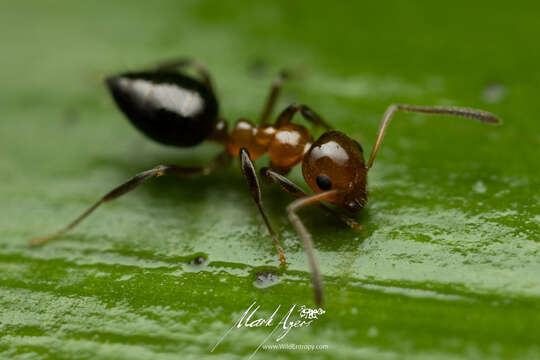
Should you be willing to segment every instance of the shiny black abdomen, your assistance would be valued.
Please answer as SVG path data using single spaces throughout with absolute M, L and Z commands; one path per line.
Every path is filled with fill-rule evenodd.
M 184 147 L 195 146 L 210 136 L 218 117 L 218 103 L 212 90 L 202 83 L 190 77 L 175 72 L 136 72 L 122 74 L 107 78 L 106 82 L 109 89 L 118 106 L 133 124 L 137 128 L 149 137 L 163 144 Z

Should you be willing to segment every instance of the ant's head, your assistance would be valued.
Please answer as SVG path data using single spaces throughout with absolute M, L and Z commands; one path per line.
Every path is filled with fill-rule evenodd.
M 305 180 L 314 192 L 319 193 L 330 190 L 339 190 L 336 194 L 326 199 L 328 202 L 340 205 L 350 211 L 357 211 L 363 208 L 367 200 L 366 189 L 366 169 L 363 156 L 363 150 L 359 143 L 351 139 L 346 135 L 338 131 L 329 131 L 322 135 L 311 147 L 304 157 L 302 165 L 302 170 Z

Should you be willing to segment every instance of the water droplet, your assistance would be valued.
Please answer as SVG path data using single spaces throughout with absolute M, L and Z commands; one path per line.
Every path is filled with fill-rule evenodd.
M 271 270 L 267 270 L 265 271 L 255 272 L 255 277 L 254 286 L 258 288 L 264 288 L 269 287 L 274 285 L 279 281 L 279 277 L 277 273 Z
M 379 333 L 378 329 L 377 328 L 377 327 L 372 326 L 374 327 L 370 327 L 367 333 L 367 336 L 370 337 L 377 337 Z
M 487 190 L 487 188 L 484 183 L 480 180 L 478 181 L 477 181 L 473 187 L 473 190 L 478 193 L 485 193 Z
M 483 98 L 485 102 L 490 103 L 497 103 L 504 99 L 506 97 L 507 91 L 505 86 L 499 83 L 489 83 L 484 89 L 483 94 Z
M 192 265 L 200 265 L 205 264 L 207 260 L 206 259 L 204 256 L 198 255 L 189 261 L 189 264 Z

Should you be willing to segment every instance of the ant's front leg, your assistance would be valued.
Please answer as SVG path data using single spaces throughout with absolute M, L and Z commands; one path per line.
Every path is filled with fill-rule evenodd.
M 262 177 L 270 180 L 279 185 L 281 189 L 295 197 L 300 198 L 308 196 L 300 187 L 287 178 L 280 174 L 268 168 L 262 168 L 260 172 Z M 333 209 L 328 207 L 322 203 L 318 202 L 314 204 L 320 208 L 329 213 L 337 217 L 351 228 L 358 230 L 363 230 L 363 227 L 357 222 L 353 219 Z
M 31 246 L 41 245 L 49 241 L 62 235 L 73 228 L 91 214 L 97 208 L 102 204 L 115 199 L 133 190 L 140 185 L 155 177 L 167 175 L 184 176 L 192 176 L 207 175 L 215 170 L 224 166 L 230 162 L 230 158 L 227 153 L 221 153 L 210 166 L 204 167 L 193 167 L 167 166 L 161 165 L 149 170 L 141 172 L 122 184 L 113 189 L 91 206 L 72 222 L 62 229 L 52 234 L 46 236 L 34 238 L 29 241 Z
M 262 204 L 260 187 L 256 172 L 248 151 L 247 149 L 241 147 L 239 154 L 241 162 L 241 166 L 243 174 L 247 181 L 252 196 L 262 216 L 270 235 L 272 238 L 276 247 L 276 249 L 279 255 L 281 265 L 286 265 L 286 260 L 282 248 L 278 239 L 272 228 L 262 207 Z
M 308 259 L 311 270 L 312 280 L 314 289 L 315 301 L 316 305 L 321 305 L 323 301 L 323 289 L 318 267 L 314 252 L 313 244 L 311 235 L 302 222 L 296 213 L 296 211 L 305 206 L 316 203 L 334 195 L 340 191 L 336 189 L 297 199 L 287 207 L 288 217 L 302 240 Z

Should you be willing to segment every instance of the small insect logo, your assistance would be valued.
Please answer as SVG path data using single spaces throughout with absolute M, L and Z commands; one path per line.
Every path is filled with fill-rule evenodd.
M 305 305 L 301 305 L 301 306 L 298 311 L 299 311 L 300 315 L 301 318 L 314 319 L 318 319 L 318 315 L 321 315 L 325 313 L 325 310 L 324 310 L 320 308 L 316 309 L 306 308 Z

